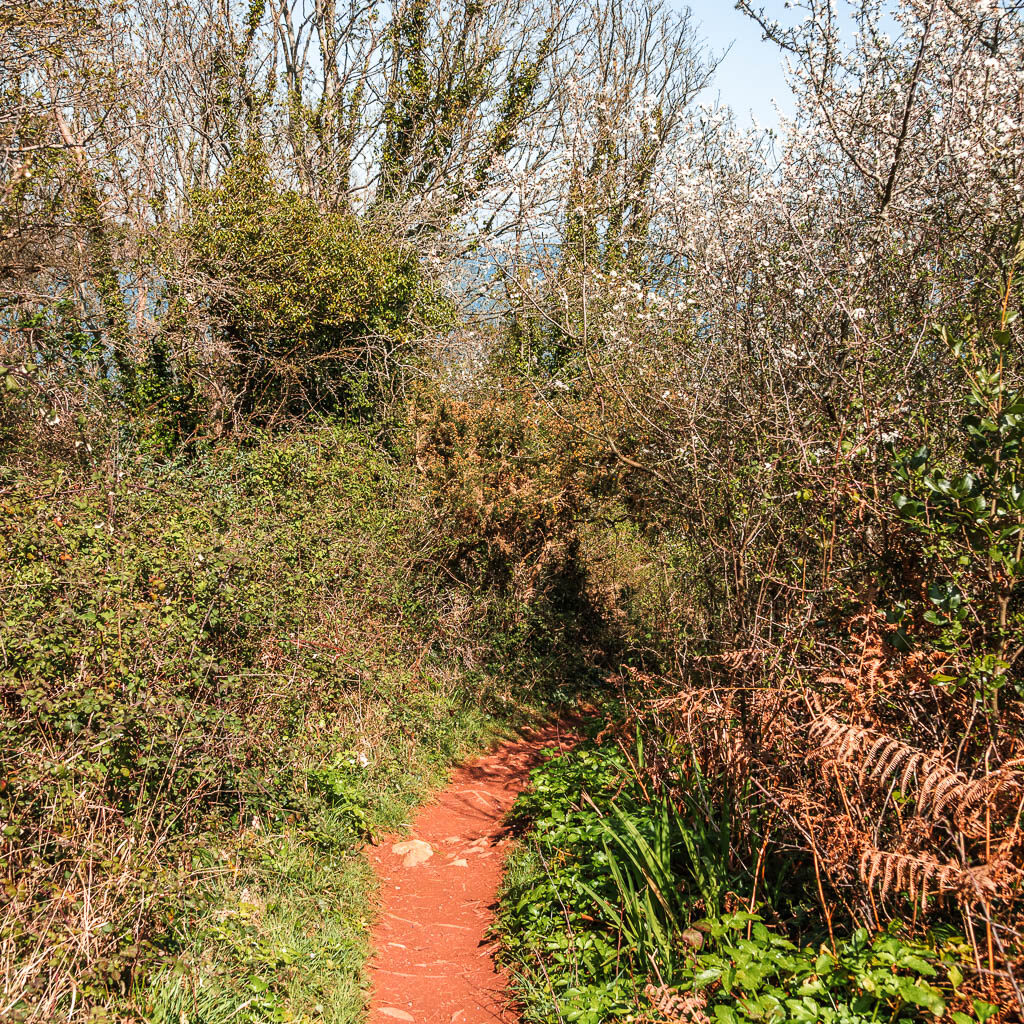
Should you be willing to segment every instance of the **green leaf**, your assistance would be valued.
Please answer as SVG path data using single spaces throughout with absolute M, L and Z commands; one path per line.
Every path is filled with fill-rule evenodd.
M 824 975 L 831 972 L 835 963 L 835 958 L 828 952 L 822 952 L 815 961 L 814 966 L 814 972 L 819 975 Z
M 926 1008 L 937 1016 L 942 1014 L 945 1009 L 945 1004 L 940 992 L 936 989 L 924 983 L 919 983 L 910 978 L 900 977 L 897 981 L 897 988 L 901 997 L 907 1002 Z
M 973 1002 L 973 1007 L 978 1020 L 982 1024 L 991 1017 L 999 1012 L 999 1007 L 993 1004 L 981 1000 L 975 999 Z
M 715 967 L 711 967 L 701 971 L 693 977 L 693 984 L 697 987 L 703 987 L 720 978 L 722 974 L 721 968 Z
M 900 965 L 928 977 L 932 977 L 937 973 L 935 967 L 919 957 L 915 955 L 909 955 L 900 958 Z

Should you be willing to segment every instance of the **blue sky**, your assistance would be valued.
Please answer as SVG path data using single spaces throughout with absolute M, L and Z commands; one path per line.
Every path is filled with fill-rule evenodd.
M 709 99 L 717 91 L 722 101 L 732 107 L 743 124 L 752 116 L 763 126 L 775 126 L 777 121 L 773 98 L 786 113 L 792 109 L 792 100 L 782 67 L 779 51 L 773 44 L 762 40 L 761 30 L 755 22 L 734 9 L 734 0 L 688 0 L 695 18 L 701 24 L 701 33 L 713 51 L 720 52 L 732 43 L 730 52 L 719 69 Z M 764 5 L 769 13 L 781 13 L 782 1 L 765 0 Z

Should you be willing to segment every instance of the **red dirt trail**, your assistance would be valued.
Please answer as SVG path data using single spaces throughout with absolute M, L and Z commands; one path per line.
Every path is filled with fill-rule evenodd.
M 573 739 L 565 727 L 555 723 L 508 742 L 455 770 L 449 785 L 420 810 L 406 839 L 430 845 L 432 856 L 414 864 L 426 851 L 423 846 L 391 839 L 367 851 L 380 881 L 381 913 L 373 934 L 374 957 L 368 969 L 372 990 L 368 1024 L 515 1024 L 519 1019 L 508 989 L 508 978 L 494 964 L 488 930 L 491 925 L 508 841 L 503 822 L 544 748 L 568 749 Z

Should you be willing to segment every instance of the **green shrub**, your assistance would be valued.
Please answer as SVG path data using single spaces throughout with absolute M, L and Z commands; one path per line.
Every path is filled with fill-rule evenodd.
M 963 374 L 965 386 L 964 416 L 945 440 L 951 449 L 946 459 L 938 459 L 928 446 L 898 458 L 895 483 L 903 489 L 893 497 L 902 521 L 921 546 L 919 575 L 925 580 L 924 601 L 899 593 L 889 616 L 900 624 L 897 639 L 908 650 L 917 643 L 945 652 L 958 672 L 940 672 L 932 681 L 970 689 L 989 712 L 998 712 L 1000 692 L 1009 685 L 1014 699 L 1024 694 L 1020 676 L 1011 670 L 1024 624 L 1024 604 L 1021 600 L 1024 559 L 1024 391 L 1013 387 L 1007 368 L 1012 362 L 1010 333 L 1001 329 L 989 342 L 970 329 L 960 338 L 945 330 L 941 334 Z
M 238 156 L 215 187 L 194 193 L 184 237 L 190 262 L 188 277 L 194 276 L 206 297 L 211 332 L 226 351 L 240 413 L 265 418 L 281 410 L 293 413 L 312 409 L 357 408 L 379 396 L 379 374 L 390 374 L 389 355 L 415 337 L 414 317 L 420 312 L 430 320 L 445 316 L 443 305 L 431 300 L 414 255 L 378 228 L 348 213 L 321 209 L 310 199 L 275 182 L 261 152 L 251 149 Z
M 354 431 L 340 427 L 197 450 L 191 461 L 169 462 L 123 447 L 119 462 L 93 457 L 85 473 L 63 464 L 7 469 L 1 499 L 0 584 L 6 597 L 0 649 L 0 881 L 3 892 L 1 971 L 23 981 L 9 995 L 13 1020 L 83 1017 L 108 1005 L 130 1020 L 154 1000 L 172 1014 L 176 991 L 213 993 L 242 1022 L 266 1004 L 309 1008 L 327 998 L 274 967 L 264 930 L 278 927 L 273 906 L 249 925 L 245 889 L 274 896 L 302 934 L 325 914 L 352 948 L 336 961 L 343 974 L 316 967 L 328 953 L 302 938 L 302 970 L 320 986 L 345 985 L 356 1007 L 362 938 L 350 905 L 348 922 L 305 899 L 312 863 L 350 878 L 344 899 L 361 904 L 366 892 L 350 863 L 369 831 L 402 820 L 408 802 L 473 738 L 487 732 L 489 716 L 518 705 L 474 662 L 501 634 L 502 615 L 452 619 L 449 608 L 470 605 L 416 567 L 416 557 L 439 542 L 424 532 L 423 495 L 407 470 Z M 274 882 L 284 851 L 298 862 L 293 886 Z

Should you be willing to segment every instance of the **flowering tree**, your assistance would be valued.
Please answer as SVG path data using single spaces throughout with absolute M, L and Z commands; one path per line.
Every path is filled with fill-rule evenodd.
M 787 58 L 797 106 L 776 135 L 739 129 L 726 111 L 689 108 L 656 156 L 623 260 L 609 208 L 586 220 L 588 194 L 564 171 L 565 217 L 543 221 L 545 263 L 529 247 L 511 279 L 515 330 L 527 309 L 548 328 L 534 344 L 533 380 L 555 413 L 574 425 L 621 515 L 649 537 L 650 574 L 667 579 L 664 620 L 674 624 L 659 652 L 639 642 L 635 657 L 648 668 L 671 666 L 696 686 L 656 705 L 659 717 L 676 707 L 676 739 L 709 753 L 704 771 L 744 775 L 766 811 L 790 822 L 784 843 L 803 848 L 854 919 L 879 924 L 895 891 L 923 910 L 955 899 L 974 944 L 975 967 L 993 999 L 1020 1004 L 1020 949 L 1011 927 L 1021 862 L 1015 832 L 1021 650 L 1019 427 L 1022 375 L 1020 310 L 1024 171 L 1024 15 L 1017 4 L 952 0 L 852 3 L 852 36 L 834 3 L 808 0 L 785 25 L 742 3 Z M 930 792 L 939 782 L 959 807 L 952 824 L 938 822 Z M 622 138 L 650 138 L 641 103 L 618 126 Z

